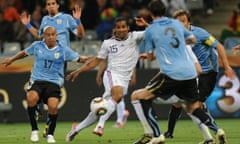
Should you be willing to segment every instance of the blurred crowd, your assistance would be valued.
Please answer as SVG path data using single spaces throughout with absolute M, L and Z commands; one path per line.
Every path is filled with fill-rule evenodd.
M 143 17 L 147 22 L 151 22 L 150 14 L 147 7 L 149 0 L 59 0 L 60 5 L 61 3 L 60 11 L 71 14 L 75 4 L 79 4 L 82 9 L 82 13 L 81 20 L 86 30 L 95 30 L 98 40 L 103 40 L 111 36 L 112 32 L 113 25 L 113 21 L 116 16 L 123 16 L 128 18 L 131 26 L 131 30 L 139 30 L 143 28 L 137 27 L 134 22 L 134 17 Z M 45 0 L 0 0 L 0 44 L 1 52 L 3 52 L 3 43 L 7 41 L 16 41 L 20 43 L 22 49 L 24 48 L 23 44 L 26 42 L 30 42 L 35 40 L 25 27 L 21 23 L 19 16 L 23 11 L 27 11 L 31 16 L 31 24 L 38 29 L 41 23 L 42 17 L 47 14 L 44 5 Z M 166 15 L 170 16 L 174 10 L 178 9 L 188 9 L 186 5 L 186 0 L 162 0 L 166 5 L 168 9 Z M 76 39 L 72 34 L 72 40 Z M 208 0 L 208 2 L 211 1 L 213 0 Z

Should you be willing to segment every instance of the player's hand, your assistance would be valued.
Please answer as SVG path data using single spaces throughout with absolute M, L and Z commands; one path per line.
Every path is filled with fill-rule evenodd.
M 229 66 L 230 67 L 225 68 L 224 70 L 224 74 L 231 79 L 232 79 L 232 80 L 236 78 L 236 75 L 233 69 Z
M 73 80 L 74 82 L 76 78 L 77 78 L 80 73 L 76 71 L 75 71 L 71 73 L 66 76 L 66 80 L 68 80 L 69 82 L 69 80 L 73 82 Z
M 76 19 L 80 19 L 81 17 L 82 12 L 81 11 L 81 7 L 77 4 L 75 4 L 74 9 L 72 12 L 73 17 Z
M 79 62 L 82 63 L 84 63 L 90 59 L 94 57 L 92 56 L 80 56 Z
M 25 10 L 22 14 L 21 12 L 20 18 L 21 22 L 25 25 L 28 25 L 26 24 L 30 23 L 31 15 L 28 15 L 26 11 Z
M 148 56 L 148 54 L 146 53 L 140 53 L 139 55 L 139 59 L 142 58 L 142 59 L 146 59 Z
M 9 58 L 5 58 L 2 63 L 5 67 L 10 66 L 8 65 L 12 64 L 13 61 L 11 57 L 7 57 Z
M 102 79 L 101 75 L 97 75 L 96 80 L 96 84 L 100 87 L 102 84 Z
M 145 18 L 139 17 L 141 18 L 136 17 L 134 18 L 137 26 L 144 27 L 146 27 L 150 24 L 148 23 L 143 19 Z

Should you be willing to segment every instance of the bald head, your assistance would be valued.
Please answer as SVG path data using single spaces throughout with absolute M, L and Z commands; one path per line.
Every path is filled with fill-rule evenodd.
M 44 28 L 43 32 L 43 36 L 47 46 L 50 48 L 51 48 L 55 47 L 57 43 L 56 44 L 57 38 L 57 32 L 55 28 L 51 26 L 48 26 Z
M 52 26 L 47 26 L 43 29 L 43 33 L 45 33 L 45 31 L 55 31 L 56 33 L 56 29 Z

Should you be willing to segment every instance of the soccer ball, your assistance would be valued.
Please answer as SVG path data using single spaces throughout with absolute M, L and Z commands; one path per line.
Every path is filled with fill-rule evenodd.
M 108 101 L 101 97 L 96 97 L 94 98 L 93 98 L 91 102 L 90 107 L 91 112 L 92 112 L 99 116 L 104 115 L 107 111 L 108 106 L 107 102 Z

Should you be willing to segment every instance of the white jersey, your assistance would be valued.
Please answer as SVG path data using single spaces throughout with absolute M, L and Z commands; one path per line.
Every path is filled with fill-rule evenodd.
M 118 40 L 114 38 L 112 38 L 105 40 L 104 41 L 99 52 L 97 57 L 103 59 L 107 59 L 108 63 L 106 71 L 107 70 L 108 70 L 114 73 L 117 73 L 120 78 L 124 80 L 130 80 L 131 75 L 133 70 L 136 65 L 138 58 L 138 48 L 137 41 L 142 39 L 144 35 L 144 31 L 140 31 L 142 32 L 129 32 L 128 37 L 126 40 Z
M 198 63 L 198 60 L 196 56 L 192 50 L 192 49 L 191 45 L 186 45 L 186 47 L 190 55 L 193 60 L 194 63 Z

